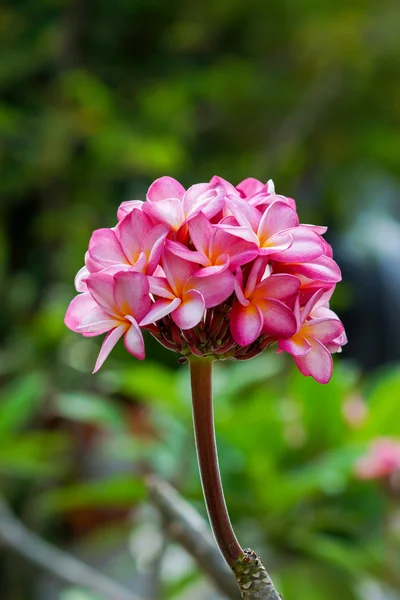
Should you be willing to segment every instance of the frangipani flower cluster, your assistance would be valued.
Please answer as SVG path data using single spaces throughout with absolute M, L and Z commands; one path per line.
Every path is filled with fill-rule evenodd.
M 72 330 L 88 337 L 107 333 L 94 370 L 99 369 L 118 340 L 123 336 L 126 349 L 138 359 L 143 359 L 145 354 L 142 330 L 147 330 L 164 346 L 183 355 L 210 356 L 221 359 L 249 359 L 276 343 L 278 352 L 290 353 L 300 371 L 322 383 L 328 382 L 332 372 L 332 353 L 340 351 L 346 340 L 343 326 L 336 314 L 329 309 L 328 302 L 341 275 L 329 245 L 323 238 L 326 228 L 300 224 L 294 200 L 277 194 L 271 181 L 265 184 L 249 177 L 236 187 L 219 177 L 213 177 L 209 183 L 196 184 L 186 190 L 174 178 L 162 177 L 150 185 L 145 202 L 137 200 L 122 203 L 117 214 L 118 222 L 114 228 L 95 230 L 90 240 L 84 266 L 78 273 L 75 281 L 78 294 L 68 307 L 65 323 Z

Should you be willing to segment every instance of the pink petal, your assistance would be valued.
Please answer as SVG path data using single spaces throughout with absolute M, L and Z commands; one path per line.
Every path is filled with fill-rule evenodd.
M 186 261 L 197 263 L 195 264 L 209 265 L 210 261 L 200 250 L 199 252 L 190 250 L 188 247 L 183 244 L 171 240 L 167 240 L 166 244 L 166 248 L 176 256 Z
M 318 305 L 318 303 L 323 295 L 324 295 L 325 290 L 323 289 L 318 289 L 313 295 L 307 302 L 305 306 L 302 308 L 301 313 L 301 323 L 304 323 L 309 316 L 314 307 Z
M 78 292 L 86 292 L 87 288 L 85 280 L 90 275 L 89 271 L 86 266 L 83 266 L 78 272 L 76 276 L 74 281 L 75 287 Z
M 262 215 L 256 208 L 252 206 L 245 200 L 238 197 L 233 197 L 229 196 L 226 201 L 226 206 L 235 218 L 241 227 L 247 227 L 256 232 L 260 222 Z
M 320 236 L 310 229 L 300 226 L 289 231 L 293 241 L 292 245 L 286 250 L 280 252 L 272 257 L 273 260 L 279 260 L 285 262 L 294 262 L 298 263 L 311 261 L 321 256 L 324 250 L 324 244 Z
M 251 228 L 250 226 L 238 226 L 232 225 L 222 224 L 217 227 L 224 231 L 240 238 L 248 242 L 253 243 L 259 246 L 259 240 L 257 236 Z
M 114 276 L 114 301 L 120 312 L 124 316 L 129 315 L 133 316 L 136 320 L 141 320 L 150 309 L 151 305 L 151 300 L 149 294 L 149 283 L 146 276 L 142 273 L 130 272 L 120 272 Z
M 71 330 L 77 332 L 78 328 L 81 324 L 82 320 L 89 312 L 98 307 L 97 303 L 95 301 L 89 292 L 76 295 L 70 303 L 65 316 L 64 322 L 67 327 Z
M 286 229 L 298 227 L 299 223 L 298 216 L 295 210 L 286 204 L 280 201 L 275 201 L 268 207 L 260 220 L 257 233 L 261 243 L 276 234 L 281 232 Z
M 278 300 L 272 299 L 262 299 L 257 301 L 257 305 L 261 311 L 264 319 L 263 330 L 266 333 L 278 339 L 281 338 L 290 338 L 296 333 L 297 327 L 297 322 L 293 313 L 285 304 Z
M 310 343 L 300 335 L 296 335 L 289 339 L 283 339 L 278 341 L 278 345 L 280 349 L 293 355 L 294 356 L 298 356 L 305 355 L 311 351 L 311 343 Z
M 265 190 L 265 188 L 268 188 L 268 184 L 264 184 L 260 181 L 251 177 L 244 180 L 237 185 L 236 189 L 240 191 L 244 197 L 255 195 L 257 193 Z
M 173 231 L 177 232 L 184 220 L 184 214 L 181 200 L 174 198 L 169 199 L 162 200 L 155 202 L 151 202 L 149 201 L 144 204 L 143 211 L 153 219 L 155 223 L 167 224 Z
M 288 249 L 293 244 L 293 239 L 290 232 L 284 232 L 275 235 L 268 239 L 263 241 L 260 247 L 260 256 L 271 256 L 271 259 L 275 260 L 279 260 L 280 253 Z
M 246 297 L 251 297 L 258 283 L 262 278 L 265 272 L 267 265 L 267 260 L 263 257 L 258 257 L 255 261 L 248 276 L 245 288 L 245 293 Z
M 246 297 L 244 293 L 243 286 L 243 274 L 241 268 L 237 268 L 236 274 L 234 282 L 234 290 L 238 300 L 241 305 L 245 306 L 249 306 L 250 302 Z M 254 266 L 253 269 L 254 271 Z
M 127 258 L 130 263 L 134 264 L 137 260 L 142 248 L 142 243 L 144 239 L 153 226 L 150 217 L 142 211 L 134 208 L 117 226 L 115 231 L 116 235 Z
M 83 317 L 77 329 L 78 333 L 84 334 L 98 335 L 116 327 L 120 323 L 100 307 L 97 304 L 95 308 L 94 308 Z
M 199 213 L 199 214 L 190 220 L 188 224 L 190 237 L 197 251 L 204 254 L 206 256 L 208 256 L 209 245 L 211 236 L 213 231 L 213 228 L 208 219 L 203 213 Z
M 169 284 L 172 290 L 176 296 L 180 297 L 184 286 L 193 273 L 197 268 L 196 264 L 178 257 L 173 254 L 167 246 L 165 246 L 162 259 L 162 266 Z
M 182 302 L 171 314 L 172 318 L 179 328 L 183 330 L 190 329 L 198 324 L 204 315 L 205 307 L 204 297 L 196 290 L 190 290 L 183 295 Z
M 298 278 L 292 275 L 280 274 L 274 274 L 261 281 L 257 286 L 252 295 L 252 299 L 263 298 L 274 298 L 278 300 L 286 300 L 297 294 L 300 286 L 300 282 Z
M 337 319 L 328 318 L 330 319 L 320 318 L 322 319 L 313 319 L 304 323 L 301 334 L 308 338 L 313 337 L 323 344 L 326 344 L 332 341 L 343 333 L 344 329 L 343 324 Z
M 186 292 L 193 288 L 201 293 L 205 301 L 206 308 L 211 308 L 225 301 L 234 291 L 234 276 L 228 269 L 220 273 L 206 277 L 191 277 L 182 291 Z
M 194 277 L 208 277 L 224 271 L 230 267 L 230 260 L 228 255 L 221 255 L 217 260 L 214 265 L 197 269 L 194 273 Z
M 176 198 L 180 200 L 182 199 L 185 193 L 185 190 L 181 184 L 176 180 L 169 176 L 165 176 L 160 178 L 153 182 L 148 191 L 147 195 L 147 199 L 152 202 L 158 202 L 167 199 Z
M 114 279 L 112 275 L 101 272 L 90 274 L 86 281 L 88 289 L 96 302 L 112 315 L 119 317 L 120 315 L 119 311 L 115 304 L 114 295 Z
M 190 219 L 198 214 L 202 212 L 209 218 L 211 218 L 221 211 L 225 203 L 225 188 L 221 185 L 214 186 L 211 184 L 196 184 L 189 188 L 183 197 L 183 207 L 185 216 Z
M 213 176 L 210 181 L 210 183 L 214 186 L 218 185 L 222 185 L 225 189 L 226 193 L 233 194 L 237 194 L 237 191 L 233 185 L 226 180 L 218 176 Z
M 168 225 L 159 224 L 152 228 L 143 240 L 142 249 L 145 254 L 148 258 L 148 261 L 146 273 L 151 276 L 157 267 L 161 258 L 166 238 L 170 230 Z
M 120 221 L 135 208 L 142 210 L 143 206 L 143 201 L 139 200 L 135 200 L 131 201 L 128 201 L 122 202 L 118 209 L 117 216 L 118 221 Z
M 246 264 L 257 257 L 259 253 L 258 245 L 241 239 L 217 227 L 214 227 L 213 233 L 211 253 L 214 257 L 226 254 L 230 257 L 230 263 L 231 269 Z
M 300 356 L 295 356 L 294 359 L 298 368 L 303 375 L 313 377 L 318 382 L 324 384 L 328 383 L 331 377 L 333 368 L 333 363 L 331 355 L 324 345 L 317 340 L 313 339 L 310 339 L 311 347 L 311 351 L 304 355 Z
M 110 331 L 105 338 L 100 351 L 93 373 L 96 373 L 101 367 L 106 359 L 109 355 L 111 351 L 127 329 L 128 325 L 123 324 Z
M 161 277 L 152 276 L 148 276 L 148 280 L 151 294 L 164 298 L 172 300 L 176 297 L 175 296 L 170 287 L 167 280 L 165 278 Z
M 249 304 L 248 306 L 244 306 L 237 301 L 233 306 L 230 315 L 230 328 L 232 336 L 236 343 L 243 347 L 253 343 L 259 336 L 262 330 L 263 322 L 262 314 L 259 308 L 254 304 Z
M 145 347 L 143 337 L 140 329 L 135 319 L 130 319 L 131 325 L 125 334 L 124 339 L 124 345 L 128 352 L 140 360 L 144 360 L 145 356 Z
M 181 302 L 181 298 L 175 298 L 172 300 L 168 300 L 163 298 L 156 301 L 152 306 L 150 310 L 144 318 L 139 323 L 140 327 L 148 325 L 157 321 L 161 319 L 172 312 L 179 306 Z
M 94 231 L 89 242 L 89 248 L 88 250 L 90 258 L 105 267 L 115 264 L 121 263 L 123 264 L 128 262 L 114 230 L 110 229 L 100 229 L 95 231 Z
M 292 268 L 298 273 L 310 279 L 331 283 L 335 283 L 341 280 L 341 273 L 339 268 L 335 261 L 326 256 L 322 255 L 315 260 L 301 264 L 296 262 L 296 266 Z

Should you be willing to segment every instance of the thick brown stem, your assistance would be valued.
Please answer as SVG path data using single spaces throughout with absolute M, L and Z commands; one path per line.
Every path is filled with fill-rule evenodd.
M 234 572 L 243 600 L 280 600 L 281 596 L 276 590 L 265 568 L 255 553 L 249 549 L 243 550 L 238 542 L 232 527 L 227 510 L 220 476 L 214 428 L 212 393 L 212 360 L 208 358 L 199 358 L 191 356 L 190 364 L 194 427 L 198 461 L 205 500 L 211 526 L 218 546 L 225 560 Z
M 232 567 L 243 553 L 242 549 L 237 540 L 230 521 L 225 502 L 219 470 L 217 451 L 215 440 L 212 395 L 212 360 L 207 358 L 197 358 L 191 357 L 190 364 L 194 427 L 198 461 L 205 500 L 211 526 L 219 548 L 228 565 Z

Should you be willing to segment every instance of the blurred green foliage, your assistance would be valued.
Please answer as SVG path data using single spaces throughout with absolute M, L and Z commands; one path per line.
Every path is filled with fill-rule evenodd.
M 91 377 L 99 340 L 83 339 L 67 331 L 62 321 L 73 293 L 73 277 L 81 265 L 92 229 L 113 225 L 120 201 L 143 197 L 151 180 L 167 173 L 187 184 L 208 180 L 215 173 L 235 182 L 249 176 L 275 180 L 278 192 L 296 197 L 302 222 L 326 223 L 340 236 L 369 208 L 390 206 L 399 217 L 400 111 L 400 6 L 398 2 L 349 2 L 209 0 L 118 0 L 114 2 L 79 0 L 5 0 L 0 7 L 0 366 L 0 489 L 27 524 L 58 545 L 74 544 L 90 553 L 101 547 L 126 548 L 128 515 L 131 511 L 133 540 L 145 520 L 140 511 L 146 501 L 142 475 L 152 469 L 173 483 L 204 512 L 194 452 L 186 367 L 177 370 L 176 357 L 148 338 L 146 363 L 138 363 L 119 346 L 98 376 Z M 381 591 L 389 598 L 400 598 L 398 498 L 383 484 L 356 482 L 353 465 L 371 439 L 384 435 L 400 438 L 399 403 L 400 371 L 395 365 L 367 377 L 346 360 L 346 350 L 330 385 L 323 387 L 306 379 L 273 354 L 242 364 L 218 365 L 215 376 L 217 430 L 227 502 L 240 538 L 263 554 L 284 597 L 302 600 L 375 600 Z M 43 600 L 40 574 L 1 547 L 0 588 L 3 600 Z M 187 598 L 202 575 L 192 565 L 163 581 L 165 597 Z M 355 299 L 354 281 L 348 280 L 335 295 L 336 308 L 347 308 Z M 59 593 L 62 600 L 93 600 L 87 592 L 72 588 Z M 128 569 L 106 563 L 110 573 L 124 580 Z

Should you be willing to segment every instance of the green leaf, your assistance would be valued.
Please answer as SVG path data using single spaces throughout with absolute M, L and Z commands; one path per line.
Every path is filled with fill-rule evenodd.
M 10 436 L 28 422 L 37 410 L 42 400 L 45 390 L 45 379 L 41 374 L 35 373 L 17 380 L 8 386 L 2 393 L 0 397 L 0 439 Z
M 130 507 L 145 497 L 145 486 L 142 480 L 129 475 L 125 475 L 112 478 L 84 483 L 80 483 L 67 486 L 51 491 L 42 496 L 39 502 L 39 506 L 42 510 L 50 513 L 63 511 L 73 509 L 80 509 L 89 507 L 94 508 L 111 508 Z
M 125 426 L 123 414 L 117 403 L 103 397 L 84 392 L 82 393 L 60 394 L 55 398 L 55 404 L 57 412 L 64 418 L 80 422 L 95 424 L 107 428 L 117 430 L 123 430 Z
M 69 448 L 69 439 L 65 434 L 57 432 L 29 432 L 14 438 L 0 441 L 0 473 L 4 475 L 10 475 L 14 477 L 45 476 L 58 474 L 64 470 L 67 465 L 65 455 Z
M 163 405 L 175 405 L 179 403 L 179 395 L 177 387 L 177 380 L 175 372 L 156 363 L 147 362 L 135 367 L 106 374 L 112 380 L 118 391 L 131 397 L 143 400 L 148 400 L 155 403 Z
M 378 377 L 373 379 L 371 388 L 368 397 L 368 414 L 366 422 L 362 430 L 362 435 L 366 437 L 387 435 L 400 436 L 400 420 L 398 416 L 400 408 L 400 368 L 387 370 L 382 376 L 381 372 Z

